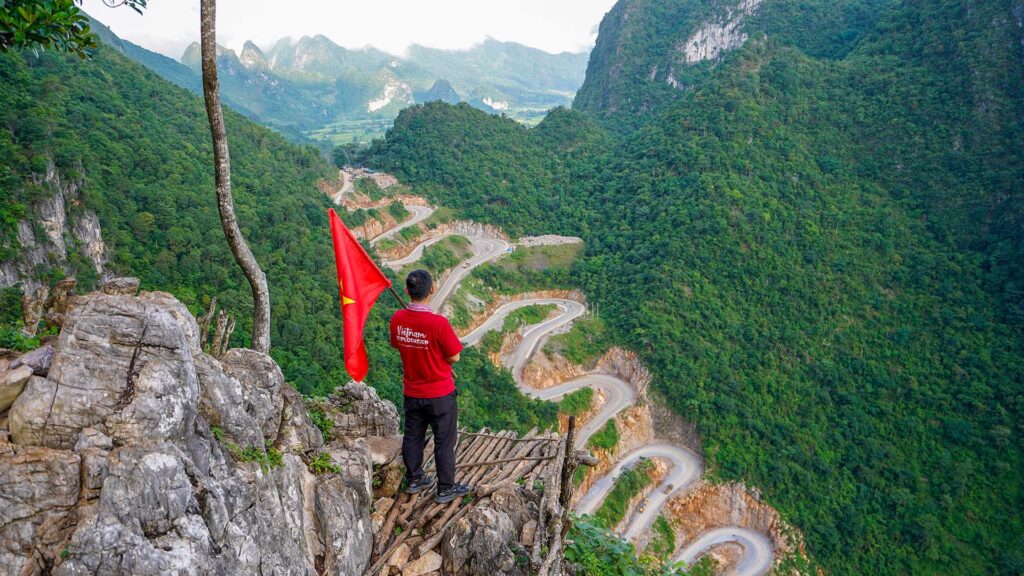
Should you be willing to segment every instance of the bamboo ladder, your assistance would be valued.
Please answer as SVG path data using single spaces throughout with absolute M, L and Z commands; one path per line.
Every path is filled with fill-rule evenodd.
M 501 487 L 516 483 L 534 486 L 540 481 L 543 490 L 531 558 L 533 572 L 541 576 L 554 576 L 561 573 L 562 540 L 569 527 L 568 511 L 573 489 L 572 476 L 579 465 L 595 465 L 594 457 L 572 449 L 575 433 L 575 417 L 570 417 L 567 435 L 562 436 L 551 432 L 538 433 L 535 428 L 520 438 L 512 431 L 491 432 L 486 429 L 474 433 L 460 432 L 456 455 L 456 481 L 474 487 L 469 496 L 446 504 L 435 504 L 429 490 L 413 495 L 402 493 L 397 496 L 375 536 L 372 561 L 365 576 L 386 576 L 389 572 L 389 561 L 401 544 L 410 544 L 418 557 L 436 548 L 447 528 L 469 513 L 472 508 L 489 503 L 491 494 Z M 426 471 L 433 471 L 433 444 L 431 440 L 425 452 Z

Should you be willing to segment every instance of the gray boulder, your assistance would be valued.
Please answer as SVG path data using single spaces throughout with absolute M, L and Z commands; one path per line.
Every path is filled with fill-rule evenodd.
M 182 305 L 161 295 L 135 298 L 94 293 L 74 299 L 58 341 L 53 362 L 46 378 L 33 377 L 11 409 L 9 423 L 14 441 L 18 444 L 70 449 L 81 428 L 92 427 L 102 431 L 124 445 L 181 440 L 194 419 L 197 410 L 198 386 L 192 354 L 198 350 L 198 327 Z
M 33 374 L 32 368 L 27 366 L 22 366 L 17 368 L 5 371 L 0 373 L 0 412 L 6 411 L 14 402 L 22 392 L 25 386 Z
M 11 368 L 18 368 L 24 366 L 29 367 L 35 375 L 42 376 L 46 376 L 52 363 L 54 348 L 50 345 L 44 345 L 21 356 L 11 364 Z
M 57 557 L 75 522 L 75 506 L 79 499 L 80 460 L 78 455 L 66 451 L 35 447 L 24 447 L 0 443 L 0 565 L 11 574 L 34 574 L 51 558 Z
M 220 361 L 200 352 L 198 327 L 187 309 L 166 293 L 132 295 L 95 293 L 72 299 L 46 377 L 20 373 L 24 388 L 10 408 L 10 444 L 6 433 L 0 435 L 0 566 L 17 574 L 95 575 L 203 574 L 360 575 L 369 563 L 372 540 L 370 514 L 372 465 L 366 440 L 340 434 L 328 448 L 308 417 L 302 397 L 285 383 L 281 371 L 269 356 L 246 350 L 232 350 Z M 313 476 L 304 459 L 325 451 L 341 472 Z M 397 414 L 389 404 L 363 423 L 363 428 L 397 428 Z M 374 393 L 361 392 L 365 406 L 382 404 Z
M 474 509 L 447 529 L 441 541 L 442 573 L 454 576 L 476 576 L 486 574 L 490 576 L 528 576 L 530 566 L 528 553 L 518 544 L 519 534 L 508 514 L 487 506 L 481 506 Z
M 454 576 L 473 576 L 484 574 L 491 576 L 525 576 L 529 571 L 528 553 L 520 543 L 521 535 L 531 529 L 530 524 L 535 528 L 539 496 L 535 491 L 517 484 L 509 484 L 500 486 L 488 496 L 489 502 L 476 508 L 447 529 L 440 548 L 445 573 Z
M 242 383 L 237 379 L 228 375 L 219 361 L 207 355 L 201 355 L 195 358 L 195 363 L 201 391 L 199 411 L 210 426 L 220 429 L 228 440 L 242 446 L 258 446 L 263 444 L 264 438 L 261 426 L 249 411 L 240 409 L 246 402 Z
M 269 356 L 252 350 L 244 349 L 231 349 L 222 356 L 219 361 L 228 375 L 237 379 L 241 383 L 245 411 L 254 418 L 266 439 L 274 441 L 280 427 L 283 403 L 282 389 L 287 386 L 280 368 Z
M 393 436 L 399 434 L 399 419 L 397 410 L 393 403 L 381 399 L 374 389 L 360 383 L 351 382 L 345 386 L 337 388 L 328 398 L 318 398 L 310 400 L 310 407 L 323 412 L 332 423 L 331 437 L 335 438 L 381 436 Z

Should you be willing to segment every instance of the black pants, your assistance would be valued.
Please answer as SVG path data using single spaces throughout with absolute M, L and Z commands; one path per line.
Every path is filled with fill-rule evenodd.
M 404 396 L 405 428 L 402 449 L 402 454 L 408 480 L 413 481 L 420 479 L 424 473 L 422 469 L 427 426 L 433 431 L 435 448 L 434 454 L 436 465 L 439 492 L 454 486 L 455 470 L 455 451 L 457 443 L 457 391 L 446 396 L 428 399 Z

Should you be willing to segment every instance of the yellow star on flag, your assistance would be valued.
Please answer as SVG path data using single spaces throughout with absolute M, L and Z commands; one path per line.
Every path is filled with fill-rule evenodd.
M 349 298 L 343 295 L 342 298 L 342 306 L 355 303 L 355 300 Z

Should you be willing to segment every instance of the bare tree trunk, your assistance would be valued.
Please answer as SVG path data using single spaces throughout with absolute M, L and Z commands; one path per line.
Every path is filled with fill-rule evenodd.
M 203 90 L 213 144 L 217 198 L 220 217 L 226 238 L 234 256 L 249 282 L 253 293 L 254 305 L 251 349 L 268 354 L 270 347 L 269 323 L 270 319 L 270 304 L 266 277 L 253 255 L 239 228 L 234 210 L 231 187 L 230 162 L 227 138 L 219 92 L 216 63 L 216 0 L 201 0 L 201 55 Z

